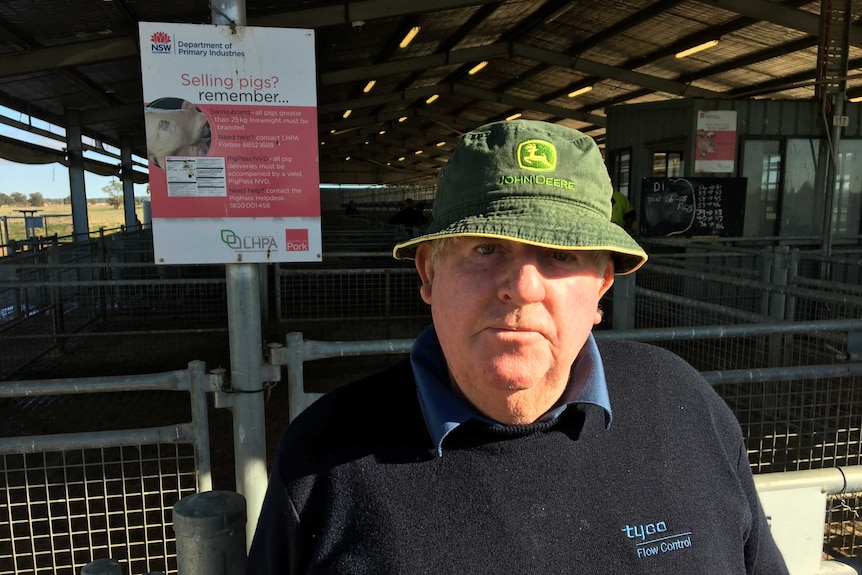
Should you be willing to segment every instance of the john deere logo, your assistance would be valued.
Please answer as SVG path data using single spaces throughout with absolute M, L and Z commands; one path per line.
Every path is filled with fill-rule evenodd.
M 518 155 L 518 164 L 520 168 L 527 170 L 545 172 L 552 171 L 556 168 L 557 160 L 557 153 L 554 145 L 546 141 L 534 139 L 525 141 L 519 144 L 517 153 Z

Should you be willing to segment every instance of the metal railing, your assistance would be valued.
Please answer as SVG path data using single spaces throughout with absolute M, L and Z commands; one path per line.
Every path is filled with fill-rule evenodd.
M 105 402 L 100 421 L 83 422 L 95 430 L 60 433 L 15 435 L 7 428 L 0 440 L 0 476 L 5 487 L 0 498 L 0 547 L 0 575 L 42 575 L 77 572 L 84 564 L 108 556 L 118 560 L 133 572 L 163 571 L 176 572 L 176 548 L 171 513 L 173 504 L 189 494 L 212 489 L 206 393 L 212 387 L 203 362 L 192 361 L 186 370 L 132 376 L 0 382 L 0 398 L 10 402 L 9 415 L 41 408 L 30 404 L 40 401 L 70 401 L 76 398 L 88 403 L 101 400 Z M 190 420 L 151 427 L 125 428 L 129 421 L 116 421 L 123 401 L 131 402 L 131 412 L 144 396 L 158 394 L 163 405 L 178 406 L 177 392 L 186 397 L 183 412 Z
M 749 439 L 750 456 L 756 473 L 859 465 L 860 380 L 854 366 L 862 356 L 859 320 L 862 316 L 862 297 L 857 280 L 859 265 L 847 252 L 825 261 L 799 250 L 723 245 L 705 247 L 693 245 L 651 254 L 651 262 L 634 276 L 618 278 L 607 304 L 613 307 L 612 321 L 596 330 L 596 337 L 629 337 L 655 342 L 680 354 L 710 379 L 736 413 Z M 32 363 L 67 361 L 79 356 L 96 365 L 115 351 L 136 356 L 162 354 L 178 346 L 171 333 L 183 338 L 227 339 L 227 317 L 223 266 L 154 266 L 148 234 L 135 234 L 20 254 L 3 261 L 0 270 L 0 348 L 0 371 L 10 374 Z M 288 366 L 291 415 L 313 396 L 295 388 L 294 382 L 302 380 L 302 355 L 314 358 L 406 352 L 431 315 L 419 297 L 418 277 L 410 264 L 392 264 L 388 251 L 375 252 L 391 230 L 379 228 L 354 252 L 325 252 L 323 266 L 282 266 L 275 269 L 275 320 L 280 332 L 302 332 L 314 340 L 302 342 L 303 334 L 289 333 L 287 347 L 270 346 L 269 367 Z M 858 553 L 858 496 L 847 494 L 830 502 L 826 522 L 830 540 L 823 548 L 835 557 Z M 342 227 L 327 245 L 340 249 L 352 245 L 361 233 Z M 8 354 L 15 350 L 38 350 L 16 367 Z M 101 342 L 90 358 L 81 353 L 85 342 Z M 131 345 L 117 345 L 118 337 L 140 335 L 142 339 Z M 828 282 L 821 279 L 824 270 L 832 274 Z M 114 465 L 112 458 L 93 467 Z M 378 340 L 334 342 L 322 340 Z

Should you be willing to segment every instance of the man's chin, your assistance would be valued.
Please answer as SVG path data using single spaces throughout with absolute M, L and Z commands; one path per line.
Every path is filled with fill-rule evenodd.
M 528 363 L 507 361 L 493 362 L 486 372 L 488 385 L 500 389 L 516 391 L 521 390 L 527 390 L 543 382 L 549 373 L 547 368 Z

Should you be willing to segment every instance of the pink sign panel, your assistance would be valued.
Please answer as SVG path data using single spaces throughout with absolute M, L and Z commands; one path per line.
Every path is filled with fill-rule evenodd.
M 149 171 L 154 248 L 157 263 L 203 263 L 321 261 L 320 205 L 314 38 L 312 30 L 141 22 L 140 36 L 145 128 Z

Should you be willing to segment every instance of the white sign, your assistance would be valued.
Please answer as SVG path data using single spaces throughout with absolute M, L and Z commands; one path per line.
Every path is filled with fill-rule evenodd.
M 733 173 L 736 148 L 736 134 L 737 112 L 733 111 L 723 110 L 719 111 L 698 111 L 695 148 L 695 173 Z
M 318 153 L 316 78 L 313 30 L 141 22 L 140 41 L 155 258 L 161 264 L 322 261 Z

